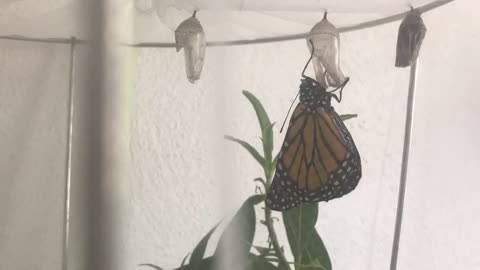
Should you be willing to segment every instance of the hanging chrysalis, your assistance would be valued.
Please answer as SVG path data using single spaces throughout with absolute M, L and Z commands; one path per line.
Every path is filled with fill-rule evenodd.
M 425 25 L 420 15 L 420 12 L 411 10 L 413 11 L 404 18 L 399 28 L 398 40 L 397 41 L 396 60 L 395 67 L 407 67 L 414 63 L 417 60 L 421 46 L 427 30 Z
M 324 18 L 312 28 L 307 38 L 307 44 L 311 52 L 314 47 L 313 58 L 312 60 L 317 81 L 325 88 L 329 87 L 339 87 L 344 83 L 346 79 L 339 66 L 339 52 L 340 42 L 338 29 L 327 20 L 327 13 L 325 13 Z
M 203 68 L 206 46 L 206 40 L 204 31 L 199 21 L 195 16 L 196 12 L 195 12 L 192 17 L 182 22 L 175 31 L 176 51 L 180 51 L 183 47 L 184 51 L 185 61 L 187 78 L 192 83 L 199 79 Z

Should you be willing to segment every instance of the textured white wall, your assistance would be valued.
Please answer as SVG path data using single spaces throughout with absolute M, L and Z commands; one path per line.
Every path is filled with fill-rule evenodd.
M 203 76 L 196 86 L 189 85 L 184 76 L 183 56 L 171 50 L 144 49 L 139 51 L 137 95 L 132 140 L 132 200 L 133 208 L 131 244 L 136 250 L 131 253 L 132 262 L 152 262 L 168 268 L 177 266 L 199 240 L 225 213 L 232 213 L 254 189 L 253 178 L 261 175 L 261 171 L 251 157 L 239 147 L 222 141 L 223 134 L 228 133 L 255 143 L 259 148 L 258 129 L 253 110 L 240 93 L 245 88 L 258 96 L 275 122 L 281 123 L 292 100 L 298 90 L 300 72 L 309 55 L 304 40 L 274 44 L 224 48 L 209 48 Z M 478 69 L 480 24 L 476 20 L 475 1 L 459 1 L 424 16 L 428 29 L 421 56 L 404 224 L 398 269 L 479 269 L 480 263 L 478 257 L 480 236 L 476 229 L 480 224 L 480 219 L 475 215 L 480 209 L 476 191 L 480 186 L 475 168 L 480 164 L 476 152 L 480 149 L 476 139 L 480 132 L 475 116 L 480 104 L 475 75 Z M 344 93 L 344 102 L 335 106 L 339 113 L 358 113 L 360 117 L 347 123 L 362 156 L 364 175 L 358 188 L 347 197 L 327 203 L 321 203 L 318 227 L 330 252 L 335 269 L 387 269 L 389 262 L 400 168 L 408 77 L 408 70 L 393 68 L 398 23 L 373 29 L 342 35 L 342 63 L 345 73 L 352 78 Z M 282 138 L 276 125 L 275 132 L 277 150 Z M 264 232 L 257 242 L 266 241 Z
M 273 121 L 281 124 L 292 99 L 298 91 L 300 72 L 309 55 L 304 40 L 272 44 L 223 48 L 209 48 L 202 78 L 196 85 L 189 84 L 185 78 L 183 53 L 178 54 L 172 49 L 138 49 L 131 146 L 130 203 L 132 210 L 125 245 L 130 251 L 125 258 L 129 268 L 134 269 L 138 263 L 149 262 L 169 268 L 175 268 L 206 232 L 224 216 L 233 213 L 254 190 L 252 179 L 261 175 L 261 170 L 243 149 L 221 139 L 225 133 L 246 139 L 259 147 L 257 122 L 250 105 L 241 94 L 243 88 L 252 92 L 263 102 Z M 475 118 L 479 111 L 480 97 L 476 88 L 476 72 L 479 68 L 480 24 L 476 21 L 479 4 L 473 0 L 458 1 L 424 16 L 428 31 L 421 54 L 413 139 L 399 269 L 480 269 L 480 237 L 476 228 L 480 227 L 477 173 L 480 128 Z M 29 46 L 1 41 L 0 56 L 0 148 L 1 152 L 0 225 L 0 269 L 59 269 L 64 146 L 67 48 L 60 46 Z M 336 270 L 359 269 L 386 269 L 389 261 L 400 165 L 408 78 L 408 70 L 393 68 L 398 23 L 342 35 L 342 67 L 352 81 L 345 90 L 343 102 L 335 106 L 339 113 L 358 113 L 360 117 L 347 123 L 362 156 L 364 175 L 358 188 L 348 196 L 320 205 L 318 228 L 329 250 Z M 275 146 L 280 145 L 282 136 L 275 127 Z M 259 244 L 266 240 L 265 231 L 260 231 Z

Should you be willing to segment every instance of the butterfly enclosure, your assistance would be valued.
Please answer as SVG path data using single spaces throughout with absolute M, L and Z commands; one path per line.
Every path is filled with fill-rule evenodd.
M 480 106 L 475 73 L 480 68 L 478 4 L 475 0 L 411 0 L 232 1 L 191 0 L 59 1 L 8 0 L 0 4 L 0 270 L 149 269 L 235 270 L 280 269 L 295 270 L 478 269 L 480 251 L 478 181 L 480 127 L 476 121 Z

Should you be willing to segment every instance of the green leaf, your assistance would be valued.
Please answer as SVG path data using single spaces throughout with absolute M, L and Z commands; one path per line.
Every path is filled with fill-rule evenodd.
M 274 254 L 275 252 L 272 248 L 257 246 L 253 246 L 256 251 L 257 249 L 257 253 L 258 252 L 260 256 L 264 257 L 270 254 L 270 253 Z
M 245 267 L 245 270 L 278 270 L 277 267 L 272 264 L 267 260 L 264 258 L 263 257 L 251 254 L 249 256 L 249 260 L 252 262 L 248 265 L 251 267 Z
M 157 270 L 163 270 L 163 269 L 156 265 L 152 264 L 141 264 L 137 266 L 147 266 L 153 268 Z
M 256 178 L 255 177 L 254 182 L 260 182 L 263 186 L 266 191 L 267 189 L 267 185 L 266 181 L 262 178 Z
M 264 152 L 265 160 L 271 163 L 272 159 L 273 145 L 273 126 L 276 124 L 274 123 L 273 123 L 264 130 L 262 130 L 262 140 L 264 148 Z
M 266 259 L 260 256 L 252 254 L 253 253 L 249 253 L 242 257 L 242 261 L 224 260 L 223 257 L 220 261 L 220 267 L 217 267 L 217 269 L 224 269 L 247 270 L 278 270 L 278 268 Z M 219 259 L 219 257 L 216 258 Z M 204 270 L 206 269 L 201 269 Z
M 270 170 L 273 172 L 275 171 L 276 165 L 278 161 L 279 157 L 279 153 L 280 154 L 279 152 L 274 158 L 270 166 Z
M 272 163 L 272 167 L 276 167 L 277 161 L 278 163 L 279 154 L 279 152 L 275 157 Z
M 263 130 L 272 125 L 266 112 L 263 106 L 257 98 L 251 93 L 245 90 L 242 92 L 246 98 L 250 101 L 254 108 L 258 118 L 261 129 Z
M 248 143 L 244 141 L 233 137 L 228 135 L 225 135 L 224 138 L 231 141 L 238 143 L 246 149 L 259 163 L 262 167 L 265 167 L 265 162 L 264 158 L 260 155 L 256 149 Z
M 272 124 L 262 104 L 253 94 L 249 92 L 244 90 L 242 93 L 244 94 L 253 106 L 257 116 L 260 126 L 262 134 L 262 139 L 264 151 L 264 156 L 266 161 L 270 163 L 272 159 L 273 143 L 273 135 Z
M 295 270 L 311 270 L 315 269 L 328 270 L 332 270 L 331 262 L 328 253 L 324 244 L 315 228 L 318 215 L 318 203 L 314 204 L 303 204 L 295 208 L 289 210 L 282 213 L 288 239 L 290 247 L 295 259 Z
M 189 257 L 190 253 L 186 255 L 182 261 L 180 268 L 182 269 L 186 269 L 184 267 L 188 257 Z
M 358 117 L 358 114 L 342 114 L 344 115 L 340 115 L 340 119 L 343 121 L 344 121 L 354 118 Z
M 191 265 L 190 264 L 182 267 L 177 268 L 174 270 L 216 270 L 216 258 L 212 256 L 211 257 L 205 258 L 200 261 L 196 267 L 194 267 Z
M 178 268 L 175 270 L 216 270 L 226 268 L 224 269 L 247 270 L 278 270 L 278 268 L 269 262 L 265 259 L 251 253 L 247 253 L 243 260 L 237 263 L 232 261 L 226 260 L 216 255 L 201 260 L 198 268 L 194 268 L 189 265 L 185 266 L 185 268 Z
M 265 195 L 254 195 L 247 199 L 243 204 L 224 231 L 219 240 L 214 256 L 223 256 L 233 263 L 240 263 L 250 252 L 254 236 L 256 224 L 256 217 L 254 207 L 257 204 L 264 201 Z
M 189 264 L 192 265 L 193 269 L 197 269 L 199 266 L 202 260 L 209 240 L 211 236 L 218 226 L 218 224 L 217 224 L 205 235 L 197 245 L 193 251 L 191 255 Z

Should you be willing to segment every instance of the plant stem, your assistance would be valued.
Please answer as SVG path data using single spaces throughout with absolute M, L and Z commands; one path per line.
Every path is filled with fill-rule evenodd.
M 265 222 L 267 227 L 271 242 L 276 253 L 280 261 L 279 264 L 284 266 L 286 270 L 290 270 L 291 269 L 289 265 L 287 260 L 284 255 L 279 244 L 277 236 L 275 231 L 274 228 L 271 215 L 271 210 L 266 207 L 265 208 Z
M 281 249 L 273 224 L 273 220 L 271 216 L 271 210 L 267 207 L 265 205 L 264 211 L 265 209 L 265 222 L 270 238 L 272 244 L 277 256 L 279 259 L 279 266 L 283 266 L 285 270 L 291 270 L 290 266 L 284 254 Z M 273 172 L 274 174 L 272 167 L 265 169 L 266 185 L 267 192 L 269 188 L 272 180 Z

